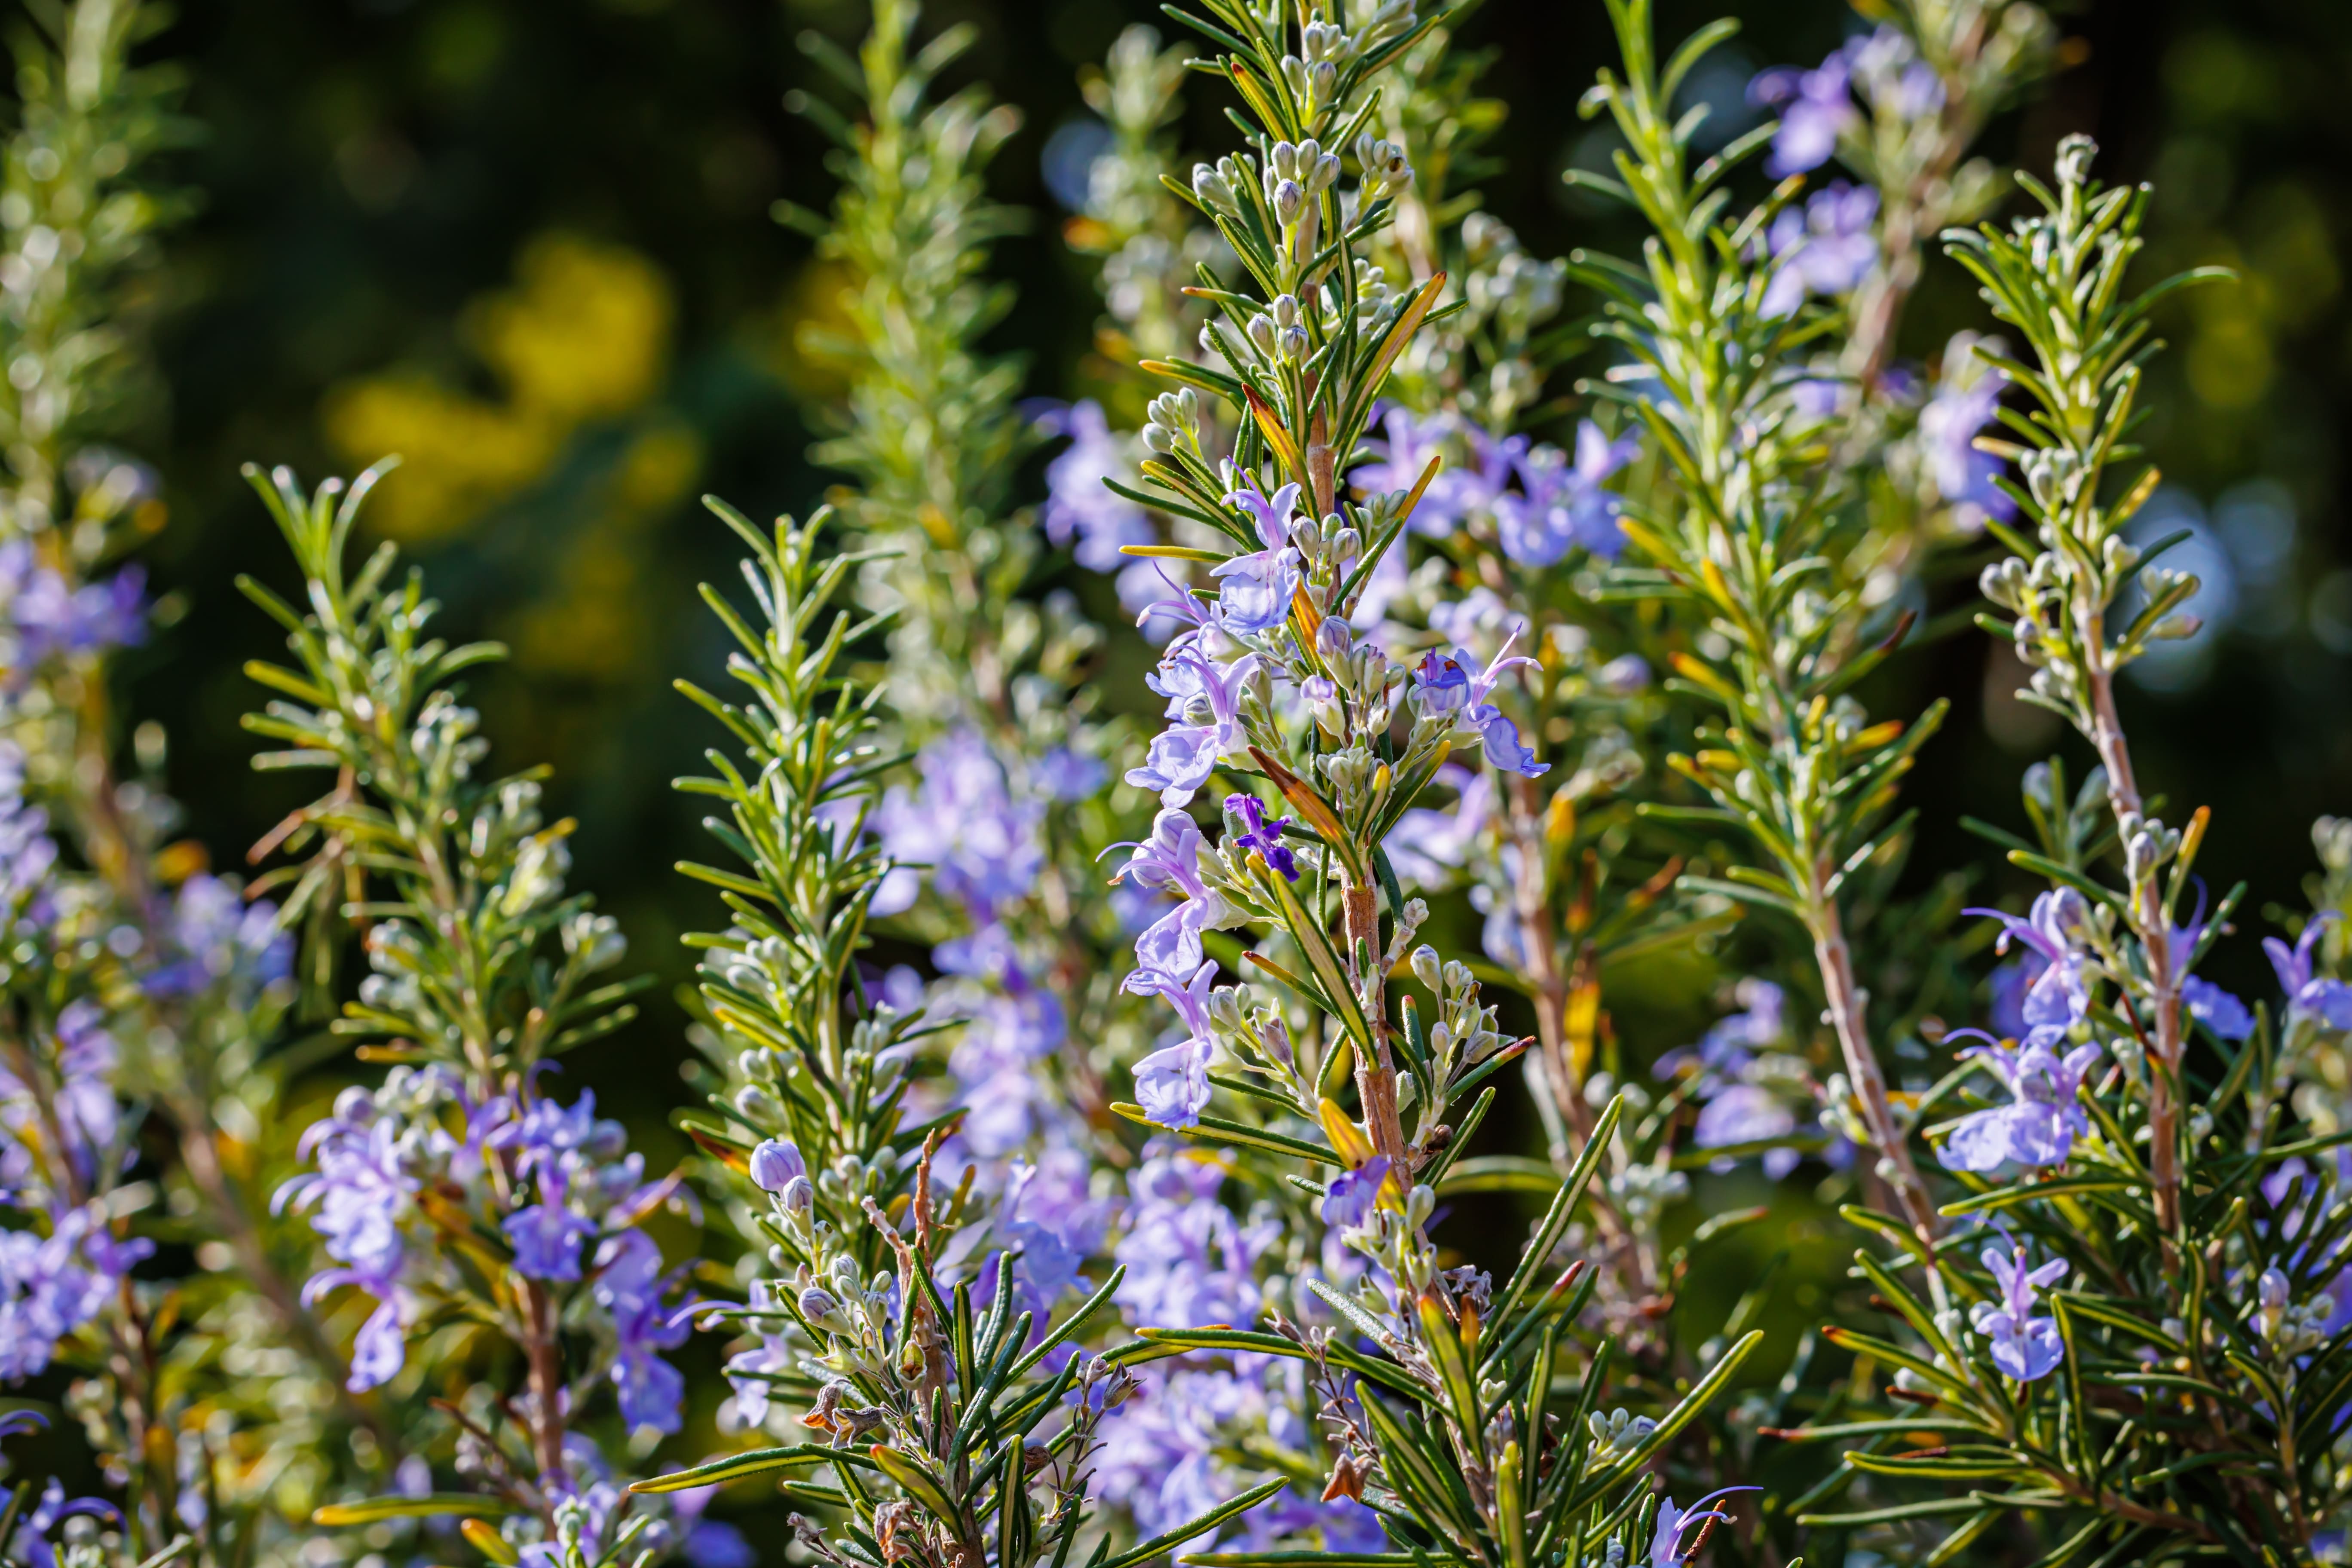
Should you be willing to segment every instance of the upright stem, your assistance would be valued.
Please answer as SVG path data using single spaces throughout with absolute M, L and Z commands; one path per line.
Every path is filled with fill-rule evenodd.
M 2147 965 L 2154 1017 L 2156 1062 L 2149 1074 L 2150 1161 L 2157 1219 L 2168 1242 L 2180 1227 L 2178 1115 L 2173 1086 L 2180 1068 L 2183 1047 L 2179 975 L 2176 973 L 2170 931 L 2158 877 L 2153 869 L 2133 885 L 2132 919 Z M 2106 773 L 2111 807 L 2121 828 L 2126 817 L 2144 815 L 2126 739 L 2115 705 L 2112 671 L 2107 668 L 2096 618 L 2083 622 L 2094 630 L 2084 640 L 2085 673 L 2091 696 L 2092 738 Z
M 530 1384 L 536 1407 L 534 1427 L 542 1497 L 551 1499 L 551 1489 L 564 1474 L 563 1457 L 564 1423 L 562 1409 L 562 1382 L 560 1353 L 547 1291 L 538 1281 L 522 1281 L 523 1304 L 527 1314 Z
M 1341 891 L 1349 967 L 1356 969 L 1358 951 L 1369 951 L 1371 960 L 1357 976 L 1360 1002 L 1371 1033 L 1375 1058 L 1358 1062 L 1357 1081 L 1368 1133 L 1377 1154 L 1389 1160 L 1402 1181 L 1409 1181 L 1411 1166 L 1397 1100 L 1396 1077 L 1386 1022 L 1377 889 L 1349 884 Z M 1423 1094 L 1434 1093 L 1434 1085 L 1423 1085 Z
M 1884 1076 L 1870 1039 L 1863 1001 L 1834 898 L 1818 894 L 1810 921 L 1831 1019 L 1837 1032 L 1849 1078 L 1863 1106 L 1865 1121 L 1882 1157 L 1882 1169 L 1921 1242 L 1933 1246 L 1939 1228 L 1937 1213 L 1910 1154 L 1906 1138 L 1894 1116 Z

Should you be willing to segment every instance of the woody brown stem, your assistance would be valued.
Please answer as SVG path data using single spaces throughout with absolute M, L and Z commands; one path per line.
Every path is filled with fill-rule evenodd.
M 564 1424 L 562 1410 L 562 1382 L 560 1353 L 548 1293 L 539 1281 L 522 1281 L 523 1304 L 526 1315 L 530 1385 L 536 1406 L 533 1433 L 542 1495 L 551 1498 L 562 1490 Z
M 1377 889 L 1351 884 L 1341 890 L 1349 969 L 1357 971 L 1359 952 L 1369 952 L 1367 973 L 1357 973 L 1360 999 L 1372 1038 L 1373 1058 L 1368 1061 L 1360 1057 L 1356 1076 L 1367 1131 L 1377 1155 L 1389 1159 L 1402 1179 L 1412 1169 L 1397 1100 L 1396 1076 L 1386 1022 Z M 1423 1086 L 1425 1092 L 1433 1092 L 1433 1086 Z
M 1864 1005 L 1834 899 L 1819 896 L 1811 923 L 1830 1016 L 1838 1036 L 1847 1072 L 1872 1139 L 1881 1154 L 1881 1169 L 1918 1239 L 1932 1247 L 1940 1229 L 1935 1207 L 1912 1159 L 1906 1137 L 1893 1112 L 1886 1085 L 1870 1038 Z

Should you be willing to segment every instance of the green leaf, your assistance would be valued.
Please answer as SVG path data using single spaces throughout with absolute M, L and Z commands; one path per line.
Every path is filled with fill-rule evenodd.
M 634 1493 L 664 1493 L 729 1482 L 782 1468 L 809 1466 L 848 1459 L 854 1462 L 860 1457 L 851 1452 L 816 1444 L 801 1444 L 751 1451 L 717 1459 L 693 1468 L 632 1483 L 629 1489 Z
M 520 1510 L 503 1500 L 474 1494 L 432 1494 L 422 1497 L 387 1496 L 322 1506 L 314 1510 L 310 1521 L 315 1526 L 332 1527 L 361 1525 L 404 1518 L 449 1517 L 492 1519 L 509 1516 Z

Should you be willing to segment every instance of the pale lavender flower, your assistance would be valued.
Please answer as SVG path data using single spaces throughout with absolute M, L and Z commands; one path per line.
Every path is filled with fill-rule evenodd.
M 2001 1291 L 1999 1302 L 1978 1302 L 1971 1310 L 1971 1325 L 1990 1344 L 1991 1359 L 2001 1372 L 2021 1381 L 2032 1382 L 2051 1373 L 2063 1358 L 2064 1344 L 2053 1318 L 2032 1316 L 2039 1301 L 2038 1290 L 2065 1277 L 2070 1266 L 2061 1258 L 2030 1268 L 2024 1248 L 2017 1246 L 2007 1257 L 1993 1247 L 1982 1252 L 1981 1260 Z
M 978 731 L 959 728 L 925 746 L 917 760 L 922 784 L 914 792 L 894 785 L 873 816 L 873 826 L 887 853 L 900 864 L 887 876 L 871 906 L 876 914 L 897 913 L 913 905 L 925 865 L 935 890 L 983 921 L 999 907 L 1033 892 L 1045 861 L 1038 833 L 1044 812 L 1042 802 L 1014 800 L 1002 764 Z
M 1391 1163 L 1385 1156 L 1376 1156 L 1360 1168 L 1341 1173 L 1328 1184 L 1319 1214 L 1328 1226 L 1345 1230 L 1360 1228 L 1367 1223 L 1374 1211 L 1381 1187 L 1387 1180 Z
M 2104 1054 L 2095 1043 L 2077 1047 L 2060 1058 L 2049 1045 L 2035 1041 L 2013 1051 L 1998 1044 L 1971 1047 L 1962 1055 L 1984 1058 L 2013 1094 L 2013 1103 L 1962 1117 L 1938 1152 L 1939 1160 L 1948 1169 L 1984 1173 L 2061 1164 L 2070 1156 L 2074 1139 L 2088 1128 L 2087 1116 L 2076 1100 L 2077 1092 Z
M 1474 676 L 1464 665 L 1475 668 L 1476 659 L 1465 650 L 1457 648 L 1451 658 L 1432 651 L 1416 669 L 1412 701 L 1419 714 L 1453 716 L 1457 728 L 1477 733 L 1488 762 L 1499 769 L 1534 778 L 1549 771 L 1520 741 L 1515 723 L 1486 700 L 1503 673 L 1514 667 L 1535 664 L 1532 658 L 1509 654 L 1515 632 L 1496 658 Z
M 1749 103 L 1780 110 L 1780 120 L 1766 168 L 1776 179 L 1818 168 L 1832 157 L 1843 134 L 1858 128 L 1862 119 L 1852 97 L 1852 66 L 1848 47 L 1841 47 L 1812 70 L 1780 67 L 1759 74 L 1748 87 Z
M 500 1229 L 514 1251 L 514 1268 L 526 1278 L 552 1282 L 575 1282 L 581 1278 L 580 1247 L 583 1241 L 597 1230 L 593 1222 L 565 1206 L 565 1184 L 560 1174 L 545 1172 L 541 1177 L 542 1202 L 519 1210 L 504 1219 Z
M 101 1204 L 94 1203 L 79 1207 L 60 1207 L 50 1214 L 47 1236 L 30 1230 L 0 1231 L 0 1381 L 17 1382 L 47 1370 L 58 1342 L 95 1317 L 113 1296 L 131 1267 L 153 1250 L 144 1239 L 116 1240 Z
M 2025 943 L 2044 963 L 2026 992 L 2019 1010 L 2028 1043 L 2054 1044 L 2083 1018 L 2088 1006 L 2088 988 L 2082 969 L 2089 915 L 2081 895 L 2067 888 L 2038 894 L 2028 917 L 2020 918 L 1991 908 L 1969 908 L 1962 912 L 2000 920 L 2004 927 L 1995 951 L 2006 953 L 2013 939 Z
M 2006 471 L 2002 459 L 1974 446 L 1978 436 L 1994 423 L 2005 383 L 2000 375 L 1987 372 L 1967 380 L 1948 370 L 1937 391 L 1919 413 L 1918 428 L 1926 461 L 1941 497 L 1957 507 L 1962 525 L 1980 529 L 1986 519 L 2005 521 L 2016 515 L 2016 501 L 1995 481 Z M 1945 362 L 1950 366 L 1956 356 L 1948 352 Z
M 755 1427 L 766 1421 L 773 1384 L 796 1369 L 797 1359 L 775 1281 L 762 1279 L 753 1280 L 750 1289 L 748 1323 L 759 1336 L 759 1343 L 729 1358 L 723 1369 L 732 1390 L 737 1415 L 746 1424 Z
M 276 905 L 264 900 L 247 906 L 235 887 L 209 874 L 197 873 L 182 883 L 165 930 L 167 962 L 143 983 L 150 994 L 186 996 L 223 984 L 241 999 L 287 980 L 291 973 L 292 944 L 289 935 L 278 929 Z
M 1220 581 L 1218 619 L 1228 630 L 1240 634 L 1260 633 L 1280 625 L 1288 617 L 1300 577 L 1297 552 L 1288 543 L 1301 487 L 1294 482 L 1279 488 L 1269 499 L 1247 483 L 1223 497 L 1224 502 L 1249 514 L 1264 549 L 1227 559 L 1213 568 L 1212 575 Z
M 1453 414 L 1443 412 L 1419 417 L 1401 406 L 1390 405 L 1382 420 L 1386 439 L 1366 439 L 1359 447 L 1381 460 L 1351 471 L 1348 478 L 1360 493 L 1370 495 L 1412 491 L 1432 458 L 1445 459 L 1416 505 L 1408 527 L 1425 537 L 1441 538 L 1454 533 L 1467 514 L 1492 505 L 1508 474 L 1508 459 L 1526 446 L 1524 437 L 1502 443 Z M 1458 442 L 1474 453 L 1475 462 L 1465 465 L 1449 460 L 1446 451 Z
M 1041 519 L 1049 540 L 1059 547 L 1076 542 L 1073 554 L 1078 564 L 1099 574 L 1116 571 L 1132 561 L 1119 553 L 1123 545 L 1154 543 L 1157 538 L 1143 507 L 1108 489 L 1106 479 L 1124 479 L 1135 466 L 1124 443 L 1111 431 L 1101 405 L 1091 399 L 1044 413 L 1035 422 L 1042 431 L 1069 437 L 1070 444 L 1046 466 L 1048 494 Z
M 1202 883 L 1197 860 L 1204 839 L 1190 816 L 1179 809 L 1164 808 L 1156 816 L 1151 838 L 1110 847 L 1131 847 L 1130 858 L 1112 881 L 1128 880 L 1156 892 L 1174 894 L 1186 901 L 1160 916 L 1141 935 L 1135 945 L 1139 959 L 1145 968 L 1189 973 L 1202 963 L 1201 932 L 1223 915 L 1223 901 Z
M 2327 922 L 2335 918 L 2330 912 L 2308 920 L 2293 949 L 2277 937 L 2263 938 L 2263 948 L 2272 963 L 2288 1003 L 2290 1021 L 2308 1019 L 2320 1022 L 2332 1030 L 2352 1029 L 2352 985 L 2314 973 L 2312 952 Z
M 1615 560 L 1625 543 L 1617 523 L 1622 499 L 1605 488 L 1605 481 L 1639 453 L 1639 441 L 1629 436 L 1612 442 L 1591 420 L 1580 424 L 1573 467 L 1557 447 L 1536 447 L 1516 464 L 1524 492 L 1498 494 L 1492 501 L 1500 545 L 1507 558 L 1524 566 L 1543 567 L 1557 563 L 1573 548 L 1581 547 L 1601 559 Z
M 1879 195 L 1873 187 L 1837 181 L 1811 195 L 1801 210 L 1793 205 L 1781 209 L 1769 229 L 1769 243 L 1776 266 L 1759 308 L 1765 317 L 1792 315 L 1809 296 L 1837 297 L 1852 292 L 1867 278 L 1878 259 L 1878 242 L 1873 227 L 1879 210 Z
M 1704 1106 L 1694 1128 L 1694 1143 L 1701 1149 L 1722 1148 L 1789 1137 L 1797 1131 L 1794 1109 L 1760 1084 L 1738 1083 L 1726 1086 Z M 1763 1165 L 1767 1175 L 1777 1181 L 1796 1165 L 1800 1155 L 1792 1149 L 1774 1149 L 1766 1153 Z M 1729 1168 L 1730 1161 L 1715 1162 L 1717 1169 Z
M 685 1313 L 664 1303 L 679 1281 L 663 1273 L 659 1248 L 639 1230 L 625 1230 L 604 1239 L 595 1254 L 594 1299 L 611 1319 L 614 1338 L 612 1377 L 624 1422 L 634 1431 L 646 1427 L 667 1434 L 678 1430 L 684 1389 L 683 1375 L 658 1353 L 682 1346 L 691 1330 Z
M 0 546 L 0 613 L 15 634 L 18 650 L 14 675 L 21 680 L 33 665 L 54 656 L 94 653 L 114 647 L 133 646 L 144 640 L 146 626 L 143 570 L 133 564 L 108 582 L 70 588 L 62 574 L 38 563 L 30 541 L 19 539 Z
M 1230 1165 L 1164 1136 L 1147 1144 L 1144 1159 L 1129 1175 L 1125 1234 L 1114 1247 L 1113 1258 L 1127 1269 L 1115 1298 L 1131 1321 L 1183 1328 L 1255 1324 L 1264 1306 L 1255 1270 L 1259 1257 L 1281 1237 L 1278 1221 L 1245 1226 L 1217 1198 Z
M 1059 998 L 1034 984 L 1004 927 L 992 923 L 970 936 L 939 945 L 932 955 L 943 971 L 964 981 L 945 998 L 940 1015 L 965 1018 L 965 1028 L 948 1062 L 967 1114 L 960 1129 L 962 1141 L 976 1155 L 996 1159 L 1025 1144 L 1050 1099 L 1037 1067 L 1059 1051 L 1067 1035 Z
M 1729 1522 L 1731 1515 L 1719 1510 L 1710 1510 L 1709 1505 L 1732 1495 L 1762 1489 L 1755 1486 L 1736 1486 L 1720 1489 L 1697 1500 L 1687 1510 L 1679 1508 L 1670 1495 L 1664 1500 L 1657 1514 L 1649 1558 L 1652 1568 L 1675 1568 L 1687 1562 L 1697 1542 L 1685 1539 L 1696 1530 L 1714 1522 Z
M 2209 981 L 2191 974 L 2180 984 L 2181 1001 L 2191 1016 L 2204 1023 L 2219 1039 L 2238 1042 L 2251 1037 L 2256 1024 L 2252 1014 L 2242 999 Z
M 1256 667 L 1255 656 L 1246 656 L 1228 665 L 1218 665 L 1189 647 L 1173 649 L 1160 666 L 1164 690 L 1182 690 L 1188 676 L 1193 695 L 1182 699 L 1184 721 L 1172 724 L 1150 743 L 1145 764 L 1126 773 L 1127 783 L 1159 791 L 1164 806 L 1183 806 L 1211 776 L 1220 756 L 1244 743 L 1238 706 L 1242 688 Z
M 1099 404 L 1087 399 L 1066 408 L 1049 408 L 1035 420 L 1040 429 L 1070 438 L 1070 444 L 1046 466 L 1048 496 L 1041 520 L 1050 542 L 1060 547 L 1076 541 L 1073 554 L 1079 566 L 1100 574 L 1115 574 L 1120 601 L 1131 611 L 1142 608 L 1157 591 L 1158 580 L 1149 562 L 1123 554 L 1123 546 L 1154 544 L 1158 536 L 1143 507 L 1111 489 L 1104 481 L 1131 474 L 1135 463 L 1129 443 L 1111 431 Z
M 1137 1062 L 1134 1071 L 1139 1104 L 1152 1121 L 1172 1127 L 1192 1127 L 1211 1100 L 1207 1071 L 1213 1050 L 1210 1026 L 1205 1009 L 1217 964 L 1206 961 L 1189 975 L 1141 968 L 1128 975 L 1123 989 L 1134 994 L 1160 995 L 1175 1008 L 1188 1037 L 1149 1054 Z

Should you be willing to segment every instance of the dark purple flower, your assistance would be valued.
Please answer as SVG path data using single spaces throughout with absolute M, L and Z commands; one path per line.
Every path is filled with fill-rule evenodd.
M 1243 831 L 1234 835 L 1231 842 L 1239 848 L 1258 853 L 1270 868 L 1293 883 L 1299 879 L 1295 852 L 1281 842 L 1283 833 L 1292 821 L 1286 817 L 1266 817 L 1262 803 L 1254 795 L 1237 793 L 1225 798 L 1224 810 L 1241 825 Z

